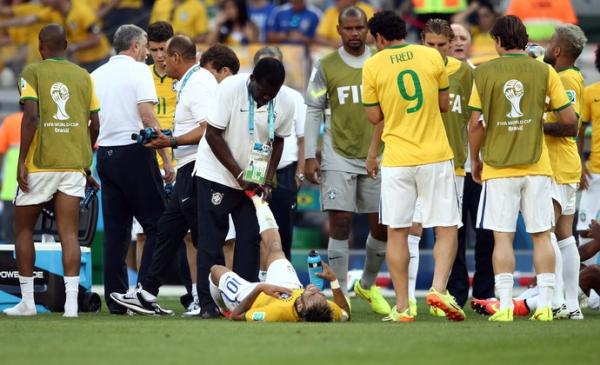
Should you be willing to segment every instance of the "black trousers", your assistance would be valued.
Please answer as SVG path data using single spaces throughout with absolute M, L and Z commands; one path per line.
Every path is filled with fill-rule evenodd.
M 456 299 L 460 307 L 464 306 L 468 298 L 469 286 L 469 281 L 465 255 L 466 247 L 466 233 L 467 227 L 472 227 L 475 231 L 476 242 L 475 247 L 475 270 L 473 282 L 473 292 L 472 294 L 474 298 L 487 298 L 494 297 L 494 275 L 492 261 L 492 256 L 494 245 L 493 231 L 476 228 L 477 213 L 481 190 L 481 185 L 474 182 L 470 173 L 468 173 L 465 178 L 463 196 L 462 220 L 465 225 L 458 231 L 458 248 L 456 257 L 448 283 L 447 288 Z
M 270 206 L 276 221 L 279 227 L 279 232 L 281 237 L 283 250 L 287 259 L 291 261 L 291 249 L 292 245 L 294 221 L 296 210 L 298 189 L 296 183 L 295 177 L 296 173 L 297 163 L 295 162 L 285 167 L 277 170 L 277 187 L 272 190 L 272 196 Z
M 188 231 L 191 230 L 192 241 L 196 246 L 198 235 L 196 196 L 192 173 L 194 168 L 193 161 L 181 167 L 177 170 L 176 182 L 165 210 L 158 221 L 157 237 L 153 255 L 149 264 L 142 261 L 142 265 L 146 264 L 149 268 L 148 273 L 141 282 L 145 290 L 157 296 L 161 284 L 161 280 L 170 270 L 172 261 L 176 256 Z
M 155 152 L 140 145 L 134 144 L 122 146 L 100 147 L 97 153 L 97 168 L 101 183 L 103 217 L 105 230 L 104 249 L 104 277 L 105 299 L 110 311 L 114 313 L 124 313 L 124 309 L 120 306 L 115 304 L 110 297 L 111 292 L 123 293 L 128 290 L 127 270 L 125 260 L 131 237 L 131 230 L 132 220 L 134 216 L 142 226 L 147 237 L 144 248 L 141 267 L 137 277 L 139 282 L 144 278 L 153 254 L 156 239 L 157 223 L 165 207 L 165 197 L 162 179 L 155 156 Z
M 212 265 L 219 264 L 224 265 L 223 246 L 229 226 L 228 214 L 231 214 L 236 231 L 236 241 L 234 252 L 233 271 L 248 281 L 254 282 L 258 280 L 260 237 L 258 223 L 253 203 L 247 197 L 242 190 L 234 189 L 218 183 L 201 178 L 195 176 L 198 210 L 198 251 L 197 255 L 198 281 L 197 285 L 200 304 L 203 310 L 217 307 L 210 295 L 208 277 Z

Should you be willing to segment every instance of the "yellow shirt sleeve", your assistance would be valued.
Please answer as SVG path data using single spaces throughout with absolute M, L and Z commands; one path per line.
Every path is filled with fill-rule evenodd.
M 368 59 L 363 66 L 362 79 L 363 88 L 362 95 L 362 101 L 364 106 L 374 106 L 379 104 L 375 82 L 371 69 L 371 63 Z
M 440 55 L 439 60 L 441 61 L 439 62 L 438 63 L 439 72 L 438 76 L 439 88 L 440 91 L 444 91 L 449 89 L 449 80 L 447 71 L 443 60 Z
M 592 98 L 590 97 L 590 93 L 588 88 L 584 89 L 584 94 L 582 104 L 582 110 L 581 112 L 582 116 L 581 118 L 582 122 L 587 123 L 591 121 L 591 102 Z
M 90 75 L 92 91 L 90 105 L 90 112 L 98 112 L 100 109 L 100 104 L 99 100 L 96 95 L 94 89 L 95 91 L 93 80 Z
M 547 90 L 547 95 L 550 99 L 550 109 L 554 111 L 559 111 L 571 105 L 566 93 L 562 83 L 558 74 L 552 66 L 548 65 L 549 69 L 548 81 Z
M 560 77 L 566 92 L 569 101 L 573 107 L 575 112 L 578 116 L 581 115 L 581 98 L 584 95 L 577 95 L 577 91 L 580 87 L 577 82 L 573 77 L 567 75 L 563 76 L 561 75 Z
M 480 111 L 482 110 L 481 100 L 476 87 L 475 83 L 473 83 L 471 94 L 468 105 L 469 108 Z
M 31 84 L 27 82 L 24 78 L 21 78 L 20 83 L 19 81 L 20 98 L 20 102 L 24 102 L 24 100 L 38 100 L 38 96 L 36 91 Z
M 194 34 L 197 35 L 202 35 L 207 33 L 208 31 L 208 23 L 207 12 L 205 6 L 201 3 L 199 3 L 199 8 L 197 16 L 195 21 L 194 28 Z

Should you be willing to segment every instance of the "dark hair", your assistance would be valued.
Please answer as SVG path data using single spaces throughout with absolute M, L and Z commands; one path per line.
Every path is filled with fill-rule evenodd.
M 203 67 L 209 63 L 211 64 L 213 68 L 219 71 L 224 67 L 228 67 L 233 74 L 237 74 L 240 68 L 240 63 L 238 58 L 234 52 L 228 47 L 222 44 L 215 44 L 202 53 L 200 61 L 200 65 Z
M 421 38 L 424 39 L 426 33 L 431 33 L 446 36 L 449 41 L 453 40 L 455 36 L 453 31 L 448 21 L 441 19 L 437 18 L 433 18 L 428 20 L 423 29 L 421 33 Z
M 525 27 L 520 18 L 513 15 L 509 15 L 507 16 L 503 16 L 497 19 L 490 33 L 493 38 L 500 41 L 500 46 L 506 50 L 518 49 L 524 50 L 528 42 L 528 35 Z
M 254 68 L 252 73 L 254 77 L 257 82 L 266 81 L 267 84 L 272 85 L 282 85 L 285 78 L 285 70 L 283 64 L 278 60 L 274 58 L 268 57 L 262 59 L 257 62 Z
M 305 309 L 302 314 L 303 321 L 308 322 L 332 322 L 333 318 L 333 314 L 332 310 L 327 302 L 321 303 L 316 303 L 310 307 Z
M 479 8 L 485 8 L 489 10 L 490 12 L 496 16 L 497 14 L 495 9 L 493 5 L 490 1 L 481 0 L 479 1 L 478 2 Z
M 173 28 L 171 24 L 163 21 L 159 21 L 153 23 L 149 25 L 147 31 L 148 37 L 148 41 L 156 42 L 160 43 L 165 42 L 172 37 L 173 37 L 174 33 Z
M 600 73 L 600 45 L 598 45 L 595 52 L 595 64 L 596 68 Z
M 361 17 L 366 22 L 368 18 L 365 12 L 361 9 L 355 6 L 349 6 L 340 11 L 338 17 L 338 24 L 342 24 L 342 19 L 346 17 Z
M 382 11 L 374 14 L 374 15 L 368 22 L 368 27 L 371 34 L 374 38 L 378 33 L 387 41 L 401 40 L 405 38 L 407 34 L 406 25 L 404 21 L 393 11 Z
M 227 20 L 220 26 L 218 40 L 220 43 L 224 43 L 236 24 L 243 28 L 250 21 L 248 12 L 245 0 L 222 0 L 219 5 L 219 9 L 223 10 L 225 6 L 229 1 L 235 4 L 238 10 L 238 18 L 234 20 Z
M 183 59 L 188 60 L 196 60 L 196 46 L 189 36 L 182 35 L 178 35 L 171 38 L 168 43 L 167 48 L 167 54 L 179 53 Z

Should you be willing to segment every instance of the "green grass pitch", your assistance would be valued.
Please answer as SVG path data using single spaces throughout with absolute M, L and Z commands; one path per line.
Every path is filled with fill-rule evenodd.
M 467 321 L 460 323 L 449 322 L 443 318 L 430 317 L 421 298 L 418 319 L 413 323 L 382 323 L 379 316 L 371 313 L 366 302 L 353 298 L 353 323 L 314 324 L 302 323 L 243 323 L 220 320 L 185 319 L 180 317 L 181 307 L 176 300 L 162 300 L 163 306 L 179 310 L 175 317 L 111 316 L 105 312 L 94 314 L 81 314 L 78 319 L 63 319 L 59 313 L 38 315 L 34 318 L 11 318 L 0 315 L 0 365 L 97 364 L 221 364 L 225 365 L 252 364 L 266 365 L 275 364 L 344 364 L 482 364 L 551 364 L 572 365 L 600 363 L 600 313 L 585 311 L 585 321 L 556 321 L 549 323 L 530 322 L 525 318 L 515 318 L 514 323 L 504 324 L 492 323 L 467 308 Z

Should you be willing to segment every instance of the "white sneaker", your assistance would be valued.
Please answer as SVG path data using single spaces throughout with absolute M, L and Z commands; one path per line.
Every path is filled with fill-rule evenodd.
M 567 309 L 565 304 L 563 304 L 558 308 L 552 309 L 554 319 L 568 319 L 570 314 L 569 315 L 569 311 Z
M 198 302 L 194 301 L 188 306 L 187 311 L 182 314 L 182 317 L 188 317 L 199 316 L 200 314 L 201 308 Z
M 582 320 L 585 318 L 579 308 L 575 310 L 570 312 L 568 318 L 574 320 Z
M 37 315 L 37 310 L 35 306 L 35 305 L 32 307 L 28 306 L 25 302 L 21 301 L 16 305 L 14 307 L 8 308 L 3 311 L 6 315 L 11 316 L 33 316 Z

